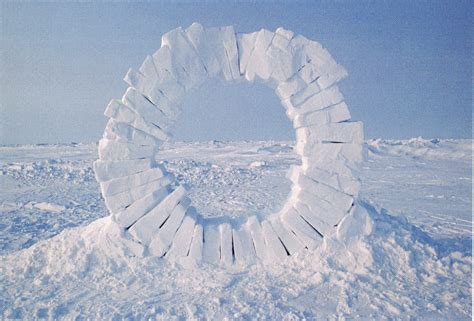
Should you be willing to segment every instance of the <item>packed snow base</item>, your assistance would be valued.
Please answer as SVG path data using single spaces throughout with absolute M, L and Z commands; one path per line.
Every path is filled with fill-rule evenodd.
M 471 250 L 472 230 L 471 207 L 471 141 L 429 140 L 415 139 L 408 141 L 369 140 L 369 160 L 361 170 L 362 187 L 361 194 L 372 221 L 371 234 L 359 240 L 349 250 L 337 249 L 333 242 L 314 251 L 304 251 L 280 264 L 256 265 L 240 271 L 227 271 L 202 262 L 199 269 L 192 270 L 159 258 L 139 258 L 123 254 L 116 242 L 103 242 L 107 213 L 92 171 L 92 161 L 97 158 L 97 145 L 32 146 L 0 147 L 0 237 L 1 241 L 0 300 L 0 319 L 112 319 L 231 319 L 368 319 L 471 320 Z M 191 187 L 189 196 L 199 210 L 212 209 L 212 216 L 232 215 L 236 218 L 253 208 L 275 209 L 282 205 L 291 185 L 284 177 L 289 166 L 298 164 L 299 158 L 292 150 L 292 142 L 211 142 L 166 144 L 160 152 L 158 161 L 166 160 L 168 169 L 182 182 Z M 229 185 L 228 181 L 238 181 L 240 185 Z
M 104 114 L 110 118 L 99 144 L 99 159 L 94 164 L 94 170 L 113 223 L 124 233 L 111 232 L 111 236 L 139 257 L 149 255 L 193 262 L 202 260 L 228 268 L 251 265 L 260 260 L 268 263 L 282 261 L 304 249 L 314 249 L 323 244 L 323 237 L 334 237 L 342 241 L 349 237 L 341 234 L 360 232 L 358 225 L 365 225 L 365 210 L 356 201 L 360 186 L 357 176 L 358 166 L 365 158 L 362 122 L 350 122 L 350 114 L 336 83 L 348 74 L 320 44 L 280 27 L 274 32 L 263 29 L 257 32 L 236 34 L 232 27 L 206 28 L 196 22 L 186 29 L 178 28 L 163 35 L 160 50 L 147 57 L 138 71 L 130 69 L 125 78 L 130 86 L 120 101 L 112 99 Z M 274 88 L 295 128 L 297 141 L 295 151 L 301 156 L 302 164 L 292 168 L 288 176 L 293 183 L 288 199 L 280 211 L 265 217 L 255 215 L 239 221 L 227 217 L 212 220 L 201 215 L 192 206 L 185 187 L 176 183 L 175 177 L 155 161 L 158 147 L 169 138 L 168 130 L 178 117 L 181 99 L 192 90 L 200 87 L 211 77 L 231 82 L 259 80 Z

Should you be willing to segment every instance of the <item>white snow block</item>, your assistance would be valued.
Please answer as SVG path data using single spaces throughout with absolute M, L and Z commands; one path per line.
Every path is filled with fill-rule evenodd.
M 166 59 L 162 56 L 171 50 L 167 47 L 161 47 L 153 56 L 153 60 L 156 65 L 156 71 L 161 67 L 162 73 L 159 78 L 148 78 L 140 72 L 133 69 L 129 69 L 123 80 L 130 86 L 135 88 L 157 106 L 159 106 L 170 118 L 175 119 L 177 111 L 171 109 L 167 112 L 165 109 L 169 102 L 178 103 L 185 93 L 185 89 L 168 69 L 173 69 L 167 66 L 161 66 Z M 169 53 L 169 59 L 171 59 L 171 53 Z
M 256 76 L 265 81 L 269 79 L 272 72 L 272 64 L 269 58 L 266 54 L 267 47 L 269 47 L 274 36 L 274 33 L 265 29 L 261 29 L 258 33 L 256 37 L 255 44 L 251 54 L 247 65 L 245 71 L 245 78 L 249 81 L 254 81 L 255 77 Z
M 123 160 L 132 159 L 149 158 L 153 158 L 156 152 L 155 146 L 142 146 L 129 143 L 118 142 L 118 141 L 106 139 L 102 138 L 99 142 L 98 151 L 100 160 Z
M 282 28 L 278 28 L 275 32 L 274 36 L 270 45 L 267 49 L 266 54 L 270 62 L 272 71 L 270 78 L 276 83 L 280 83 L 287 80 L 296 74 L 306 63 L 305 57 L 301 55 L 291 47 L 289 45 L 293 37 L 293 32 L 286 30 Z
M 175 181 L 173 175 L 166 175 L 156 180 L 149 183 L 135 187 L 120 193 L 114 195 L 110 195 L 104 198 L 105 203 L 108 209 L 112 213 L 117 213 L 122 211 L 131 204 L 135 201 L 143 197 L 143 195 L 146 195 L 158 190 L 162 190 L 163 194 L 163 198 L 170 193 L 168 186 Z
M 262 221 L 262 229 L 266 244 L 269 251 L 268 250 L 267 260 L 271 260 L 271 262 L 278 263 L 287 259 L 288 255 L 287 251 L 280 239 L 273 229 L 271 225 L 268 221 Z
M 178 70 L 180 66 L 185 73 L 179 73 L 178 81 L 183 84 L 186 90 L 198 87 L 200 85 L 207 79 L 207 73 L 201 59 L 198 55 L 181 27 L 180 27 L 170 31 L 162 36 L 162 47 L 167 46 L 171 49 L 173 62 Z
M 345 122 L 343 123 L 333 123 L 317 126 L 304 127 L 296 129 L 296 138 L 297 142 L 302 142 L 306 144 L 308 149 L 317 151 L 320 143 L 343 143 L 364 144 L 363 126 L 363 122 Z
M 196 224 L 194 229 L 193 236 L 190 248 L 188 257 L 193 260 L 197 261 L 202 259 L 203 251 L 203 226 L 200 224 Z
M 146 214 L 162 201 L 163 194 L 163 190 L 159 190 L 145 196 L 131 204 L 131 205 L 121 212 L 114 214 L 114 219 L 120 226 L 124 228 L 128 228 L 144 215 Z
M 315 203 L 319 201 L 319 207 L 323 207 L 326 203 L 331 208 L 337 209 L 345 212 L 350 209 L 354 201 L 353 197 L 331 187 L 322 183 L 316 181 L 304 175 L 302 169 L 298 167 L 293 167 L 289 176 L 289 178 L 294 184 L 293 190 L 297 193 L 300 191 L 314 195 L 313 199 Z
M 161 178 L 166 174 L 166 170 L 161 166 L 157 164 L 157 167 L 134 174 L 106 181 L 100 183 L 102 195 L 104 196 L 114 195 L 131 189 L 135 187 L 143 185 Z
M 301 250 L 304 246 L 298 239 L 294 233 L 290 230 L 286 228 L 278 216 L 269 221 L 273 229 L 285 247 L 288 252 L 292 255 L 296 253 Z
M 297 96 L 293 96 L 281 102 L 287 110 L 287 113 L 291 115 L 308 113 L 323 109 L 336 104 L 342 102 L 344 98 L 342 94 L 339 90 L 337 86 L 333 86 L 322 91 L 319 91 L 311 96 L 307 97 L 303 94 Z M 310 89 L 306 89 L 302 92 L 307 92 L 308 95 L 313 93 L 316 91 L 311 89 L 315 88 L 311 85 Z
M 185 31 L 188 38 L 193 45 L 197 53 L 200 57 L 205 67 L 209 77 L 220 76 L 225 80 L 234 80 L 240 78 L 238 59 L 237 41 L 233 27 L 229 26 L 217 28 L 203 28 L 203 26 L 197 23 L 194 23 Z
M 322 235 L 325 236 L 331 235 L 335 230 L 335 225 L 328 223 L 326 220 L 333 222 L 338 222 L 338 218 L 342 219 L 345 216 L 337 214 L 333 216 L 334 211 L 326 209 L 322 209 L 313 204 L 311 208 L 306 201 L 298 201 L 294 203 L 294 207 L 297 213 L 315 230 Z
M 292 96 L 302 91 L 308 86 L 298 74 L 296 74 L 292 76 L 292 77 L 285 81 L 280 82 L 276 88 L 275 91 L 278 97 L 282 100 L 286 100 Z
M 184 218 L 182 223 L 178 229 L 171 245 L 170 250 L 166 253 L 166 257 L 172 260 L 176 260 L 177 258 L 184 257 L 188 256 L 190 250 L 191 242 L 193 237 L 194 229 L 197 219 L 197 215 L 195 211 L 190 211 L 188 210 Z
M 234 249 L 233 248 L 232 229 L 229 223 L 224 223 L 219 225 L 220 239 L 220 264 L 226 267 L 232 266 L 234 260 L 233 253 Z
M 239 59 L 239 69 L 241 75 L 245 75 L 245 71 L 252 53 L 254 49 L 256 38 L 259 32 L 255 32 L 251 33 L 236 34 Z
M 308 113 L 302 114 L 297 114 L 294 116 L 293 123 L 294 128 L 297 128 L 322 125 L 330 123 L 336 123 L 346 121 L 351 119 L 351 115 L 345 102 L 340 103 L 324 109 Z
M 98 160 L 94 161 L 93 166 L 96 178 L 100 182 L 105 181 L 120 177 L 126 176 L 140 172 L 149 169 L 154 165 L 154 161 L 150 158 L 145 159 L 129 160 Z
M 163 199 L 152 209 L 138 220 L 136 222 L 129 230 L 130 234 L 141 241 L 144 244 L 148 245 L 152 239 L 154 235 L 166 220 L 167 220 L 171 213 L 177 205 L 185 196 L 187 191 L 184 187 L 180 185 L 172 192 Z
M 154 104 L 134 88 L 129 86 L 127 90 L 122 98 L 122 102 L 133 110 L 140 115 L 149 122 L 165 130 L 170 127 L 172 123 L 171 119 L 167 116 L 163 110 L 167 110 L 171 108 L 178 108 L 171 105 L 170 101 L 163 101 L 159 107 Z
M 296 236 L 300 241 L 303 244 L 309 249 L 314 249 L 318 247 L 322 244 L 322 235 L 320 234 L 304 220 L 296 210 L 296 209 L 292 207 L 289 210 L 282 214 L 281 219 L 285 224 Z
M 337 143 L 309 144 L 299 141 L 294 148 L 297 154 L 303 157 L 308 157 L 315 166 L 316 166 L 337 160 L 346 164 L 348 167 L 357 169 L 361 163 L 365 161 L 367 156 L 367 151 L 364 145 L 360 144 L 342 143 Z
M 347 76 L 347 71 L 341 66 L 337 64 L 327 50 L 323 48 L 320 44 L 314 41 L 308 41 L 304 46 L 304 50 L 308 59 L 315 67 L 315 68 L 321 75 L 317 80 L 319 86 L 323 89 L 327 88 L 331 86 L 335 83 L 339 81 Z
M 265 243 L 265 239 L 264 238 L 262 229 L 257 217 L 253 216 L 248 218 L 246 225 L 246 227 L 252 239 L 255 250 L 257 256 L 260 260 L 265 261 L 267 256 L 267 247 Z
M 172 72 L 173 67 L 166 64 L 171 62 L 171 53 L 169 47 L 162 47 L 152 57 L 147 56 L 140 70 L 147 69 L 143 71 L 146 75 L 130 68 L 124 79 L 132 88 L 136 88 L 136 91 L 147 100 L 148 100 L 168 117 L 175 121 L 180 110 L 178 103 L 185 93 L 184 87 L 179 83 Z M 137 103 L 141 100 L 139 96 L 133 103 Z M 155 66 L 155 59 L 158 66 Z
M 239 230 L 234 229 L 232 230 L 235 260 L 235 264 L 239 266 L 247 266 L 255 263 L 256 254 L 252 239 L 248 231 L 247 231 L 243 225 Z
M 161 144 L 161 141 L 156 139 L 155 137 L 133 127 L 126 123 L 120 123 L 111 118 L 108 122 L 105 129 L 103 137 L 109 140 L 114 140 L 123 143 L 131 143 L 135 145 L 139 145 L 158 146 Z
M 208 224 L 204 226 L 204 239 L 202 255 L 203 261 L 213 264 L 218 265 L 220 261 L 220 237 L 219 226 L 215 225 Z
M 120 101 L 116 100 L 112 100 L 108 105 L 104 113 L 104 115 L 117 121 L 117 122 L 126 123 L 133 127 L 151 135 L 155 137 L 159 140 L 166 140 L 169 135 L 162 129 L 154 125 L 149 123 L 141 116 L 129 107 L 125 105 Z
M 350 177 L 358 178 L 360 174 L 358 170 L 349 167 L 347 163 L 337 160 L 329 161 L 324 163 L 322 162 L 316 166 L 310 158 L 306 157 L 301 157 L 302 164 L 301 167 L 304 173 L 310 173 L 314 169 L 316 170 L 321 169 L 331 173 L 336 173 L 339 175 Z
M 171 244 L 179 227 L 180 226 L 191 203 L 189 198 L 185 197 L 180 201 L 170 214 L 168 218 L 153 237 L 149 245 L 149 251 L 151 255 L 161 257 L 168 251 Z
M 303 170 L 303 174 L 314 180 L 334 188 L 352 196 L 357 196 L 360 189 L 360 181 L 352 176 L 345 176 L 338 173 L 332 172 L 315 167 L 311 167 L 311 169 Z

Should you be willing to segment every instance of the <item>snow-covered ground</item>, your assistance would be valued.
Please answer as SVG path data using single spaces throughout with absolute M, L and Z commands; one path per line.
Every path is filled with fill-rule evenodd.
M 426 140 L 419 138 L 405 141 L 368 140 L 369 160 L 363 167 L 361 197 L 372 219 L 372 233 L 349 249 L 335 249 L 336 244 L 328 244 L 316 252 L 302 253 L 277 266 L 254 266 L 249 269 L 231 272 L 205 265 L 193 270 L 158 258 L 138 258 L 126 256 L 111 243 L 103 240 L 101 230 L 107 215 L 91 165 L 97 157 L 97 146 L 93 144 L 11 146 L 0 147 L 0 315 L 4 318 L 33 319 L 37 318 L 96 319 L 274 319 L 429 319 L 471 320 L 472 233 L 471 166 L 472 140 Z M 272 213 L 282 206 L 291 184 L 284 176 L 290 165 L 299 163 L 290 142 L 213 142 L 206 143 L 175 143 L 165 145 L 159 155 L 172 173 L 190 186 L 193 203 L 203 215 L 236 217 L 253 213 Z

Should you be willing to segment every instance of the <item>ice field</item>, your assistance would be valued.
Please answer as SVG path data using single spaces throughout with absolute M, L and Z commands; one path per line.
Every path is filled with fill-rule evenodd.
M 319 319 L 323 318 L 372 319 L 420 319 L 469 320 L 471 313 L 472 226 L 471 209 L 471 140 L 426 140 L 417 138 L 403 141 L 368 140 L 369 158 L 361 170 L 362 187 L 360 195 L 372 219 L 371 233 L 345 252 L 334 244 L 327 244 L 316 251 L 304 251 L 275 266 L 256 265 L 247 269 L 228 271 L 202 262 L 195 268 L 158 258 L 126 256 L 111 243 L 104 247 L 100 227 L 107 214 L 91 165 L 97 157 L 97 144 L 0 146 L 0 237 L 1 241 L 0 312 L 1 318 L 130 319 Z M 213 142 L 204 143 L 166 143 L 158 155 L 179 181 L 188 184 L 193 205 L 202 213 L 210 217 L 227 216 L 237 218 L 253 212 L 268 214 L 281 206 L 290 190 L 290 181 L 284 177 L 290 165 L 299 164 L 293 142 Z

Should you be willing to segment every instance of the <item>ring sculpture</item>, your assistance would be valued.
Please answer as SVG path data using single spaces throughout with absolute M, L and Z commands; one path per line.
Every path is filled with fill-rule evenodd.
M 324 238 L 333 235 L 341 221 L 356 208 L 356 199 L 360 186 L 357 176 L 358 167 L 365 158 L 362 123 L 349 121 L 351 116 L 336 83 L 348 74 L 319 43 L 281 28 L 274 32 L 263 29 L 253 33 L 235 33 L 233 27 L 207 28 L 194 22 L 188 29 L 177 28 L 163 35 L 160 49 L 146 58 L 138 71 L 130 69 L 124 79 L 130 85 L 121 100 L 111 100 L 104 113 L 110 118 L 98 146 L 99 158 L 94 164 L 94 170 L 104 199 L 113 221 L 127 238 L 129 246 L 144 255 L 175 259 L 184 258 L 229 267 L 250 265 L 258 261 L 278 262 L 305 249 L 315 249 L 323 243 Z M 288 176 L 292 182 L 292 189 L 285 204 L 279 212 L 262 218 L 256 216 L 248 217 L 245 222 L 226 221 L 219 223 L 201 216 L 191 205 L 185 186 L 179 185 L 172 174 L 155 161 L 158 148 L 169 136 L 167 132 L 178 117 L 180 101 L 187 92 L 200 86 L 210 77 L 232 82 L 260 80 L 275 90 L 296 130 L 296 152 L 301 158 L 301 166 L 291 167 Z

